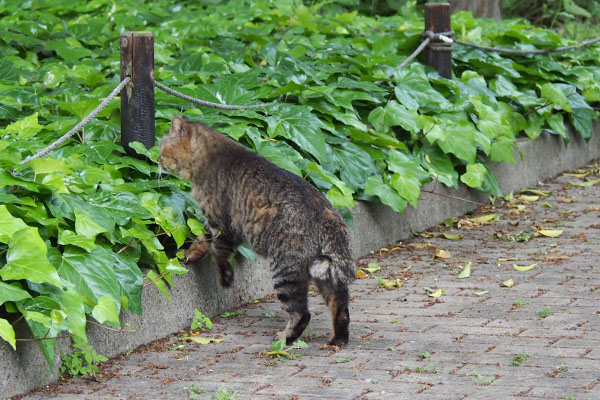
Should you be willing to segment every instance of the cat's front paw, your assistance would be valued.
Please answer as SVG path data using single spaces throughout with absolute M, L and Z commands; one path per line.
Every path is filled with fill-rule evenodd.
M 184 264 L 194 264 L 198 262 L 207 255 L 210 250 L 210 243 L 205 240 L 201 241 L 197 241 L 192 244 L 184 253 Z
M 349 338 L 347 337 L 335 337 L 335 336 L 330 340 L 329 345 L 336 346 L 343 346 L 347 345 Z

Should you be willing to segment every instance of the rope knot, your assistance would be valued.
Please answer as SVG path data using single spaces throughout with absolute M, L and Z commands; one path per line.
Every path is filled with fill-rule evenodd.
M 427 47 L 435 51 L 453 51 L 453 44 L 454 40 L 452 38 L 454 31 L 440 32 L 436 33 L 429 30 L 423 32 L 422 37 L 431 39 Z

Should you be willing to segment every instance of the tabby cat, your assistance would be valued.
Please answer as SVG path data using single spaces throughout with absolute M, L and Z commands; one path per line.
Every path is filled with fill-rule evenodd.
M 192 122 L 184 118 L 175 116 L 169 131 L 164 136 L 160 144 L 159 164 L 163 169 L 192 182 L 192 195 L 206 218 L 209 235 L 198 238 L 185 253 L 187 263 L 195 263 L 210 252 L 217 267 L 220 283 L 224 287 L 232 286 L 233 270 L 228 261 L 240 243 L 247 243 L 259 254 L 267 258 L 270 264 L 273 282 L 277 297 L 289 317 L 286 329 L 275 336 L 276 341 L 285 337 L 288 345 L 294 342 L 302 333 L 310 321 L 307 293 L 310 280 L 316 284 L 331 312 L 333 321 L 333 336 L 329 344 L 345 345 L 349 338 L 349 298 L 348 285 L 355 277 L 354 265 L 351 257 L 348 228 L 338 212 L 318 190 L 294 174 L 284 170 L 201 122 Z

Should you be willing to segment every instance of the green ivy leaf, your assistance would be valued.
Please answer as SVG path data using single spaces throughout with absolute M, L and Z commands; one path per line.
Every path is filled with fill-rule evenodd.
M 452 154 L 470 164 L 475 162 L 477 148 L 475 142 L 474 126 L 468 121 L 462 121 L 458 123 L 451 123 L 447 126 L 435 125 L 429 132 L 426 137 L 430 143 L 435 143 L 447 154 Z
M 554 114 L 546 114 L 546 123 L 550 126 L 551 130 L 550 132 L 558 135 L 564 139 L 565 143 L 568 143 L 570 139 L 565 126 L 564 121 L 563 115 L 559 113 Z
M 111 298 L 106 296 L 102 296 L 98 301 L 98 304 L 94 307 L 92 311 L 92 315 L 98 322 L 102 324 L 106 322 L 113 326 L 120 327 L 119 315 L 117 309 L 115 302 Z
M 27 228 L 27 226 L 22 219 L 18 218 L 12 216 L 5 205 L 1 204 L 0 207 L 0 242 L 5 243 L 9 243 L 10 240 L 14 233 L 23 229 Z
M 0 318 L 0 337 L 10 344 L 16 352 L 16 345 L 15 334 L 14 330 L 12 326 L 6 319 Z
M 108 230 L 94 221 L 90 216 L 90 215 L 86 210 L 74 209 L 75 217 L 75 229 L 78 235 L 81 235 L 93 241 L 99 233 L 108 232 Z
M 257 261 L 257 255 L 248 245 L 244 244 L 240 244 L 237 249 L 237 250 L 240 254 L 246 258 L 254 265 Z
M 405 199 L 414 207 L 417 208 L 417 203 L 420 193 L 420 183 L 418 179 L 411 174 L 403 175 L 405 174 L 394 173 L 391 178 L 390 182 L 393 188 Z
M 365 194 L 378 197 L 382 203 L 388 205 L 396 212 L 401 213 L 406 209 L 407 201 L 400 196 L 391 186 L 383 182 L 381 177 L 375 176 L 370 176 L 365 185 Z
M 491 107 L 483 103 L 479 97 L 471 97 L 470 101 L 473 105 L 478 115 L 477 128 L 486 135 L 489 139 L 493 139 L 499 136 L 513 136 L 509 125 L 505 124 L 500 114 Z
M 93 52 L 88 49 L 83 47 L 80 42 L 75 39 L 70 37 L 64 39 L 54 40 L 45 46 L 45 50 L 54 50 L 63 59 L 68 62 L 74 62 L 86 57 L 90 57 L 93 56 Z
M 514 141 L 508 138 L 504 137 L 500 137 L 492 143 L 490 153 L 490 157 L 493 162 L 505 162 L 514 163 L 514 156 L 513 151 Z
M 114 262 L 113 253 L 97 245 L 91 252 L 71 246 L 67 246 L 63 253 L 62 263 L 59 269 L 60 275 L 66 280 L 75 285 L 77 292 L 89 297 L 97 304 L 101 297 L 106 296 L 112 299 L 120 307 L 121 285 L 113 268 Z
M 485 176 L 487 171 L 484 165 L 479 163 L 467 165 L 465 174 L 461 175 L 460 180 L 468 186 L 474 188 L 478 188 L 483 185 Z
M 4 280 L 17 280 L 26 279 L 32 282 L 39 283 L 49 283 L 62 289 L 62 284 L 56 269 L 48 260 L 46 256 L 47 250 L 46 245 L 40 236 L 37 228 L 28 227 L 14 233 L 9 243 L 9 247 L 6 259 L 6 265 L 0 269 L 0 277 Z
M 39 186 L 43 186 L 11 175 L 5 171 L 0 171 L 0 188 L 8 186 L 19 186 L 31 191 L 35 192 L 39 192 Z
M 416 139 L 416 135 L 420 130 L 416 121 L 417 113 L 415 110 L 410 110 L 405 107 L 394 100 L 390 100 L 385 107 L 377 107 L 370 113 L 368 119 L 375 129 L 384 133 L 387 133 L 390 127 L 398 126 L 415 135 L 413 139 Z
M 563 92 L 558 86 L 548 82 L 541 85 L 541 96 L 550 101 L 554 105 L 566 111 L 571 112 L 572 110 L 571 106 L 567 98 Z
M 313 156 L 321 162 L 327 160 L 326 145 L 321 129 L 326 127 L 323 122 L 310 112 L 307 107 L 285 105 L 276 108 L 277 116 L 267 117 L 267 132 L 271 138 L 283 137 L 290 140 Z
M 15 302 L 30 298 L 32 297 L 28 292 L 20 288 L 17 283 L 13 284 L 9 284 L 0 281 L 0 305 L 1 305 L 8 301 L 12 301 Z
M 389 158 L 387 161 L 389 170 L 404 175 L 412 175 L 421 183 L 427 182 L 431 180 L 430 174 L 422 168 L 419 162 L 412 154 L 406 153 L 396 150 L 391 150 L 389 153 Z
M 86 329 L 86 317 L 84 305 L 81 295 L 76 291 L 72 289 L 59 292 L 54 298 L 60 304 L 59 308 L 63 310 L 66 315 L 62 323 L 61 327 L 69 331 L 75 336 L 77 336 L 87 341 Z
M 317 164 L 312 162 L 307 165 L 311 176 L 315 176 L 317 179 L 321 179 L 334 186 L 334 187 L 327 192 L 327 196 L 330 202 L 337 208 L 344 207 L 354 207 L 355 205 L 352 196 L 352 190 L 347 187 L 345 183 L 340 180 L 334 175 L 326 171 Z
M 432 87 L 427 76 L 424 71 L 424 66 L 418 63 L 413 63 L 408 66 L 395 72 L 394 77 L 396 84 L 394 91 L 397 100 L 405 107 L 410 110 L 415 110 L 419 109 L 425 111 L 429 110 L 437 112 L 450 109 L 451 105 L 448 100 Z
M 84 249 L 88 251 L 92 251 L 95 246 L 95 238 L 90 238 L 82 234 L 78 234 L 69 230 L 65 230 L 60 232 L 58 238 L 58 243 L 64 245 L 73 245 Z
M 422 146 L 415 149 L 415 154 L 419 157 L 420 162 L 431 175 L 431 176 L 447 186 L 452 187 L 458 187 L 458 174 L 455 170 L 451 158 L 446 154 L 436 145 L 432 145 L 428 143 L 423 143 Z
M 38 113 L 36 112 L 31 115 L 27 117 L 9 125 L 4 129 L 5 133 L 13 133 L 18 134 L 20 138 L 25 140 L 32 137 L 39 132 L 45 128 L 39 124 L 38 117 Z

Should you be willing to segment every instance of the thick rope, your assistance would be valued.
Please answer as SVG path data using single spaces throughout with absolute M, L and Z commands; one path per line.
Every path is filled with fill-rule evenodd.
M 574 45 L 566 46 L 550 49 L 526 50 L 511 49 L 494 47 L 483 46 L 472 43 L 450 38 L 453 32 L 449 32 L 435 33 L 431 31 L 425 31 L 423 35 L 429 38 L 447 43 L 455 43 L 466 46 L 486 51 L 489 51 L 501 53 L 522 55 L 535 54 L 548 54 L 572 50 L 579 49 L 595 43 L 600 42 L 600 37 L 588 40 Z
M 555 48 L 551 49 L 531 50 L 522 50 L 501 48 L 482 46 L 471 43 L 458 40 L 454 39 L 454 43 L 455 42 L 462 45 L 487 51 L 491 51 L 500 53 L 515 54 L 523 55 L 532 54 L 547 54 L 565 51 L 573 50 L 585 47 L 600 41 L 600 37 L 585 41 L 579 44 L 574 45 Z
M 421 43 L 412 54 L 405 59 L 402 63 L 395 68 L 395 70 L 400 69 L 404 67 L 414 60 L 418 54 L 422 52 L 425 47 L 430 43 L 431 39 L 432 38 L 426 37 Z M 386 75 L 390 78 L 393 76 L 394 70 Z
M 452 38 L 453 31 L 435 33 L 431 31 L 423 31 L 423 40 L 416 50 L 399 65 L 394 69 L 396 70 L 404 67 L 414 60 L 419 53 L 427 46 L 435 51 L 453 51 L 452 43 L 455 43 L 466 46 L 486 51 L 490 51 L 502 53 L 522 55 L 533 54 L 548 54 L 577 49 L 585 47 L 600 41 L 600 37 L 585 41 L 579 44 L 551 49 L 531 50 L 523 50 L 500 48 L 483 46 L 468 42 L 466 42 Z M 390 72 L 387 77 L 392 77 L 394 72 Z
M 120 93 L 123 88 L 131 79 L 130 77 L 126 77 L 117 86 L 104 101 L 79 123 L 56 141 L 34 155 L 26 158 L 19 163 L 22 165 L 34 159 L 40 158 L 59 146 L 71 137 L 87 124 L 115 98 Z
M 260 108 L 264 108 L 272 103 L 266 103 L 255 105 L 242 106 L 232 105 L 227 105 L 209 102 L 189 96 L 177 91 L 170 88 L 154 80 L 154 86 L 172 95 L 197 104 L 208 107 L 226 110 L 242 110 Z

